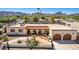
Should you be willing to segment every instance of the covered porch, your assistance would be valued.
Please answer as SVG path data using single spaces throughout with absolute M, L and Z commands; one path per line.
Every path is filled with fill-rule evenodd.
M 49 33 L 49 27 L 47 26 L 28 26 L 26 27 L 27 33 L 27 35 L 47 35 L 48 37 Z

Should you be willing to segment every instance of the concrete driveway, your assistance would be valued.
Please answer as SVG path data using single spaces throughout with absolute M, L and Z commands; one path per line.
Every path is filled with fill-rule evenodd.
M 76 44 L 74 41 L 70 40 L 63 40 L 59 41 L 55 41 L 53 42 L 56 50 L 78 50 L 79 48 L 79 44 Z

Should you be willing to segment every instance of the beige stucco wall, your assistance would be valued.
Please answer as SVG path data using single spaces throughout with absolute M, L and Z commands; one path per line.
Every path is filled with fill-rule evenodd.
M 49 26 L 49 35 L 52 39 L 53 37 L 53 35 L 58 34 L 60 34 L 62 37 L 63 40 L 63 36 L 66 34 L 71 34 L 72 36 L 71 40 L 76 40 L 77 32 L 76 30 L 73 30 L 69 28 L 66 28 L 66 29 L 68 30 L 64 30 L 65 28 L 65 27 L 64 28 L 60 26 L 56 25 L 53 26 L 54 25 Z M 26 35 L 27 33 L 26 27 L 7 27 L 7 34 L 12 35 Z M 11 32 L 10 29 L 15 29 L 15 32 Z M 23 32 L 19 32 L 19 29 L 23 29 Z M 44 31 L 45 30 L 42 30 L 42 34 Z M 33 32 L 33 30 L 30 31 Z M 57 28 L 57 26 L 58 26 L 58 27 Z M 60 27 L 61 27 L 61 28 L 60 29 Z M 37 31 L 38 33 L 38 30 Z
M 52 30 L 52 36 L 55 35 L 56 34 L 60 34 L 62 38 L 61 40 L 63 40 L 63 36 L 66 34 L 71 34 L 72 36 L 71 40 L 76 40 L 77 32 L 78 31 L 72 31 L 66 30 L 68 31 L 63 30 L 65 31 L 61 30 Z M 52 37 L 52 38 L 53 38 L 54 37 Z
M 9 27 L 11 28 L 7 28 L 7 34 L 10 35 L 26 35 L 27 32 L 25 28 L 15 28 L 17 27 L 13 28 Z M 10 29 L 15 29 L 15 32 L 11 32 Z M 23 32 L 19 32 L 19 29 L 23 29 Z

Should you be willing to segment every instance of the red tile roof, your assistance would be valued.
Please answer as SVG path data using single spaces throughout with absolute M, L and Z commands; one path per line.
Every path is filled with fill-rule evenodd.
M 49 29 L 48 26 L 27 26 L 26 29 L 31 29 L 35 30 L 33 29 L 37 30 L 35 29 L 41 29 L 39 30 L 44 29 Z

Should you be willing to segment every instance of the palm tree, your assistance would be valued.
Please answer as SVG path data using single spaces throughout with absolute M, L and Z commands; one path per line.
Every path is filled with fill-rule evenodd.
M 7 36 L 3 38 L 5 42 L 6 40 L 7 42 L 6 41 L 7 46 L 7 49 L 10 50 L 8 40 L 9 40 L 8 36 Z
M 41 9 L 39 8 L 37 8 L 39 14 L 41 14 Z

